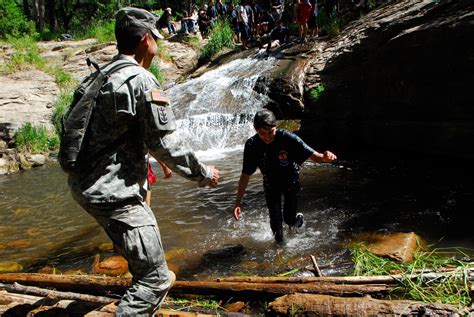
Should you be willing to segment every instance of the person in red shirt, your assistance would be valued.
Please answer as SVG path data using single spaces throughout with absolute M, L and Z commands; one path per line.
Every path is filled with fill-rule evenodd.
M 297 0 L 296 11 L 296 22 L 298 26 L 300 39 L 301 42 L 304 42 L 308 29 L 308 21 L 311 14 L 311 11 L 312 7 L 309 0 Z

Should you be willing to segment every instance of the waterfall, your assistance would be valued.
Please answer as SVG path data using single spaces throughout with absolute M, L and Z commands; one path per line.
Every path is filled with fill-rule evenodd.
M 196 152 L 221 152 L 241 148 L 248 137 L 255 133 L 252 124 L 254 113 L 263 107 L 269 100 L 266 95 L 254 91 L 254 86 L 259 78 L 266 75 L 271 70 L 275 63 L 275 59 L 238 59 L 206 73 L 200 77 L 172 87 L 167 92 L 172 102 L 174 112 L 177 118 L 177 132 Z

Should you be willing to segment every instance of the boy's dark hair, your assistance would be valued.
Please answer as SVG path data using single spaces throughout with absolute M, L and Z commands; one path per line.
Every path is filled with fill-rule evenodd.
M 115 28 L 115 35 L 117 42 L 117 48 L 120 53 L 125 54 L 129 54 L 127 55 L 133 54 L 140 41 L 146 33 L 152 34 L 148 29 L 139 27 L 128 27 L 126 28 Z
M 269 129 L 275 127 L 277 124 L 276 118 L 274 114 L 274 113 L 269 110 L 265 109 L 259 111 L 255 114 L 254 121 L 254 128 L 257 130 L 261 128 Z

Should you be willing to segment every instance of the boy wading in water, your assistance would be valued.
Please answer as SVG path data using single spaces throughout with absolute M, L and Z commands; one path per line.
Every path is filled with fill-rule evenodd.
M 254 118 L 254 127 L 257 133 L 245 142 L 243 166 L 239 182 L 235 205 L 233 211 L 233 215 L 236 220 L 240 220 L 241 214 L 241 202 L 250 177 L 258 167 L 263 175 L 263 180 L 265 196 L 270 218 L 270 225 L 276 241 L 281 243 L 284 238 L 283 221 L 291 227 L 302 227 L 304 220 L 303 214 L 297 212 L 297 203 L 300 190 L 299 177 L 300 165 L 308 159 L 321 163 L 328 163 L 337 159 L 336 155 L 329 151 L 319 153 L 310 147 L 294 134 L 287 131 L 276 128 L 277 123 L 274 114 L 268 110 L 262 110 L 257 112 Z M 283 209 L 282 206 L 282 196 L 283 198 Z

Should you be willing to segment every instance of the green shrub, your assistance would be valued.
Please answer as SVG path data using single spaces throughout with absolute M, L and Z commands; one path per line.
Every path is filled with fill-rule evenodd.
M 321 97 L 324 93 L 325 92 L 325 88 L 324 84 L 318 83 L 316 86 L 309 91 L 309 98 L 311 102 L 312 103 L 316 103 Z
M 19 150 L 23 152 L 28 152 L 33 154 L 40 153 L 45 153 L 51 150 L 56 150 L 59 144 L 57 136 L 58 135 L 48 132 L 44 126 L 35 127 L 30 123 L 25 123 L 18 131 L 15 136 L 16 145 Z
M 205 61 L 209 61 L 212 57 L 225 48 L 234 48 L 233 39 L 233 32 L 227 20 L 218 20 L 211 29 L 208 43 L 201 49 L 199 58 L 201 62 Z
M 331 13 L 327 14 L 324 10 L 320 10 L 318 14 L 318 24 L 322 33 L 326 33 L 330 36 L 334 36 L 338 34 L 340 32 L 341 28 L 341 23 L 338 18 L 336 10 L 335 10 Z
M 52 115 L 52 122 L 55 128 L 56 133 L 59 135 L 61 134 L 61 122 L 63 115 L 66 111 L 71 103 L 73 99 L 73 90 L 66 92 L 61 92 L 54 106 L 53 114 Z
M 23 14 L 18 4 L 18 1 L 12 0 L 0 0 L 0 38 L 4 39 L 8 36 L 12 36 L 17 37 L 24 35 L 31 35 L 35 34 L 35 30 L 33 22 L 27 20 Z

